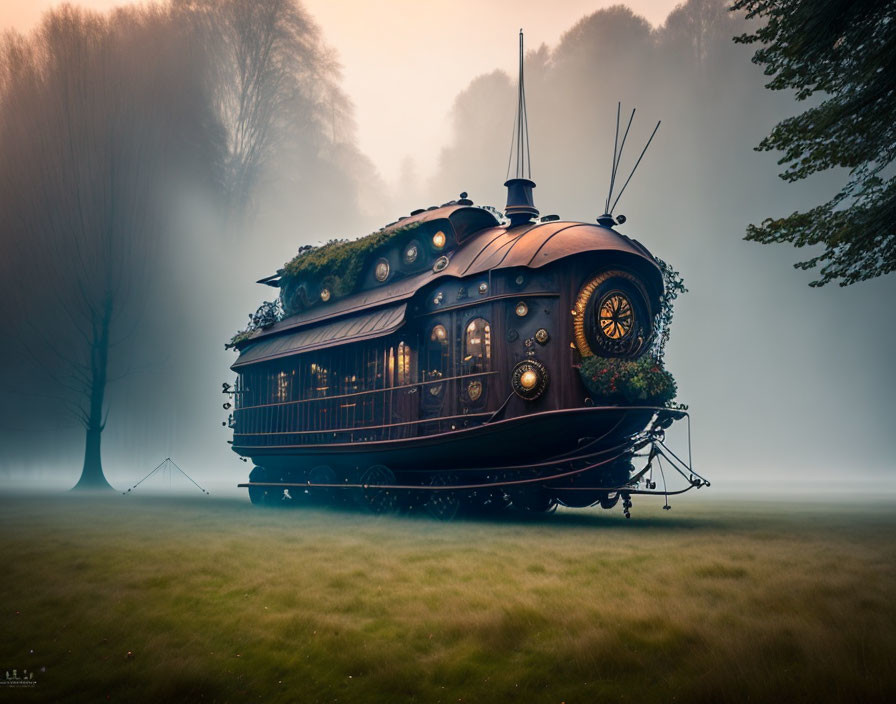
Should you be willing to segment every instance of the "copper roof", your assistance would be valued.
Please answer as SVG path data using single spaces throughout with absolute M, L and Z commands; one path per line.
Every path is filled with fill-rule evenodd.
M 415 224 L 420 224 L 445 219 L 450 222 L 459 240 L 462 241 L 473 232 L 497 225 L 498 221 L 492 213 L 480 207 L 454 203 L 423 211 L 415 215 L 402 218 L 398 221 L 387 226 L 382 229 L 389 231 Z
M 454 250 L 445 253 L 450 263 L 440 272 L 428 271 L 322 305 L 287 318 L 264 330 L 257 332 L 251 340 L 261 339 L 290 330 L 318 324 L 336 316 L 340 317 L 381 306 L 407 301 L 422 287 L 442 277 L 464 278 L 493 269 L 520 267 L 538 268 L 572 255 L 600 251 L 620 253 L 649 265 L 648 271 L 655 272 L 653 284 L 660 290 L 662 285 L 658 266 L 648 250 L 637 242 L 607 227 L 596 224 L 556 220 L 544 223 L 532 223 L 511 228 L 504 226 L 489 227 L 474 234 Z M 466 206 L 448 206 L 420 214 L 417 218 L 440 215 L 434 219 L 444 218 L 447 211 L 453 213 Z M 402 226 L 413 219 L 401 220 Z
M 595 224 L 557 220 L 545 223 L 524 225 L 509 229 L 502 227 L 490 228 L 479 233 L 457 251 L 443 274 L 464 277 L 492 269 L 519 267 L 537 268 L 574 254 L 590 251 L 612 251 L 623 252 L 645 260 L 655 267 L 655 261 L 648 251 L 638 243 L 611 229 Z
M 310 351 L 324 347 L 331 347 L 374 338 L 388 334 L 398 329 L 405 320 L 406 304 L 402 303 L 390 307 L 377 309 L 358 316 L 343 318 L 327 324 L 304 327 L 288 334 L 265 337 L 252 342 L 241 350 L 240 356 L 231 368 L 235 369 L 246 365 Z

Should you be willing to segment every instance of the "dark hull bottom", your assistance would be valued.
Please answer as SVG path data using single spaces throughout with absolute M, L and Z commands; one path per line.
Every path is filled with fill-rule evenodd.
M 269 504 L 348 500 L 376 510 L 392 510 L 400 506 L 422 505 L 439 517 L 456 512 L 461 504 L 505 507 L 510 504 L 531 511 L 548 511 L 559 503 L 577 508 L 599 503 L 609 509 L 625 491 L 617 491 L 630 481 L 632 472 L 631 453 L 647 443 L 645 432 L 659 409 L 648 407 L 599 407 L 539 413 L 429 437 L 351 445 L 233 448 L 250 456 L 256 465 L 248 485 L 253 502 Z
M 658 409 L 651 407 L 593 407 L 542 412 L 436 435 L 398 440 L 349 444 L 248 447 L 234 446 L 233 450 L 274 473 L 302 471 L 321 465 L 330 466 L 339 473 L 351 470 L 362 470 L 371 465 L 385 465 L 395 472 L 429 472 L 435 470 L 463 471 L 488 469 L 493 470 L 548 461 L 566 453 L 573 454 L 587 443 L 592 443 L 589 451 L 617 446 L 646 429 Z

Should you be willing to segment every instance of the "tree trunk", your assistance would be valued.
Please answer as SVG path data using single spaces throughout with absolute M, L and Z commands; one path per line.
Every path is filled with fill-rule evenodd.
M 88 428 L 86 432 L 86 445 L 82 473 L 78 482 L 75 486 L 74 490 L 108 490 L 113 489 L 104 476 L 101 458 L 101 428 Z
M 113 304 L 111 297 L 107 297 L 99 324 L 94 326 L 91 353 L 91 378 L 89 408 L 86 425 L 86 445 L 82 473 L 78 482 L 73 489 L 80 490 L 100 491 L 113 489 L 104 476 L 101 457 L 101 438 L 105 423 L 103 416 L 104 397 L 107 380 L 107 372 L 109 345 L 109 338 Z

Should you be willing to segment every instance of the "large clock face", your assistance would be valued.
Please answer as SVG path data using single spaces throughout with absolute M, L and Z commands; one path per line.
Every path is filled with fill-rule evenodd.
M 593 355 L 612 357 L 635 357 L 642 353 L 651 338 L 652 326 L 652 316 L 649 300 L 640 278 L 632 273 L 621 270 L 607 270 L 595 276 L 584 284 L 578 294 L 572 311 L 573 321 L 574 345 L 583 357 Z
M 601 300 L 597 315 L 598 328 L 603 335 L 612 340 L 619 340 L 627 336 L 634 327 L 635 319 L 633 307 L 626 295 L 619 291 L 612 291 Z

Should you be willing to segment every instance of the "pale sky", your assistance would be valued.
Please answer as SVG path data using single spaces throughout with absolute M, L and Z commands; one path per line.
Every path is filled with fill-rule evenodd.
M 354 101 L 360 147 L 387 180 L 396 179 L 405 156 L 413 158 L 422 177 L 428 176 L 436 166 L 439 152 L 448 139 L 448 118 L 454 97 L 476 76 L 499 68 L 516 73 L 518 30 L 523 27 L 529 49 L 544 43 L 552 46 L 578 19 L 603 7 L 619 4 L 620 0 L 392 0 L 302 0 L 323 31 L 326 42 L 337 51 L 344 70 L 343 88 Z M 31 30 L 45 10 L 61 3 L 57 0 L 1 0 L 0 27 Z M 654 25 L 658 25 L 681 0 L 622 0 Z M 84 0 L 78 4 L 104 11 L 129 0 Z M 513 121 L 512 106 L 508 116 L 508 131 Z

